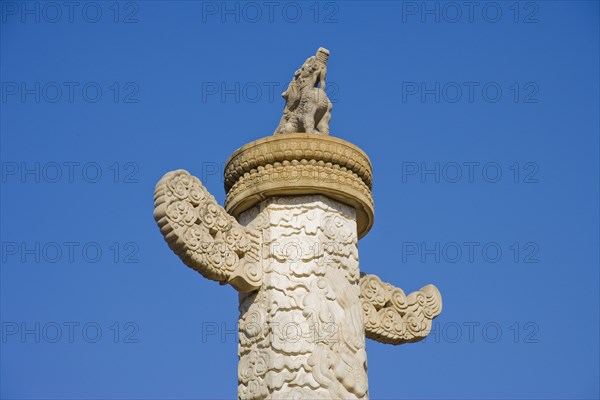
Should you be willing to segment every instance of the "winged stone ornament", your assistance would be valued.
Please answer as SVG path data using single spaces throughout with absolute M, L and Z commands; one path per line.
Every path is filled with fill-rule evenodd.
M 154 217 L 165 239 L 171 248 L 187 266 L 201 273 L 205 278 L 225 284 L 230 284 L 240 292 L 246 292 L 259 289 L 262 278 L 262 267 L 260 263 L 260 234 L 241 225 L 219 205 L 198 179 L 184 170 L 177 170 L 165 174 L 156 186 L 154 200 L 155 206 Z

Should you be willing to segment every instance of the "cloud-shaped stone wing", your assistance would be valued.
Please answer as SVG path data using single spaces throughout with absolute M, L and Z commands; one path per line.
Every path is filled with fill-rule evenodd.
M 154 217 L 165 239 L 171 248 L 182 260 L 185 264 L 199 272 L 208 279 L 230 284 L 241 292 L 249 292 L 259 288 L 262 280 L 262 267 L 260 263 L 260 234 L 241 225 L 219 205 L 198 179 L 184 170 L 176 170 L 165 174 L 156 186 L 154 198 Z
M 420 341 L 428 335 L 431 329 L 432 320 L 442 312 L 442 300 L 438 289 L 433 285 L 428 285 L 406 296 L 402 290 L 382 281 L 376 275 L 362 275 L 360 281 L 360 295 L 362 302 L 366 337 L 380 342 L 394 345 Z

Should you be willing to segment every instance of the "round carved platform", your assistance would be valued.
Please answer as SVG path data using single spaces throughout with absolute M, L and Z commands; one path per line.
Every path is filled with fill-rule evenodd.
M 273 196 L 323 194 L 355 208 L 357 215 L 358 238 L 363 237 L 372 227 L 374 220 L 374 206 L 371 192 L 372 184 L 372 168 L 368 156 L 358 147 L 342 139 L 330 136 L 312 133 L 286 133 L 267 137 L 247 144 L 235 151 L 227 161 L 224 174 L 224 180 L 226 195 L 225 207 L 228 213 L 237 218 L 241 213 L 267 198 Z

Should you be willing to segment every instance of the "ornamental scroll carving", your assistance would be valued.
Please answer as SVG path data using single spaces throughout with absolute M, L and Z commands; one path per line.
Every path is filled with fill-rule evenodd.
M 154 217 L 165 239 L 171 248 L 187 266 L 197 271 L 207 278 L 224 284 L 228 283 L 241 292 L 256 290 L 260 286 L 262 278 L 262 268 L 260 264 L 260 237 L 258 233 L 241 225 L 219 205 L 198 179 L 183 169 L 166 173 L 156 186 L 154 200 L 155 206 Z
M 428 285 L 406 296 L 403 290 L 383 282 L 376 275 L 362 275 L 360 281 L 360 295 L 362 302 L 366 337 L 384 343 L 396 345 L 406 343 L 420 341 L 428 335 L 431 329 L 432 320 L 442 312 L 442 300 L 438 289 L 433 285 Z

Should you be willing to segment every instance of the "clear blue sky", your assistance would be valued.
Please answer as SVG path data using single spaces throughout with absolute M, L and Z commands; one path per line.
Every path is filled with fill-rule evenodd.
M 330 96 L 334 102 L 331 133 L 363 148 L 373 161 L 376 220 L 372 231 L 359 243 L 361 268 L 411 292 L 431 282 L 443 293 L 444 309 L 427 342 L 395 347 L 368 341 L 369 390 L 373 399 L 521 398 L 599 398 L 599 2 L 427 2 L 320 2 L 232 3 L 183 1 L 81 2 L 75 7 L 57 3 L 2 1 L 1 6 L 1 285 L 1 398 L 120 398 L 234 398 L 237 390 L 237 296 L 233 288 L 216 285 L 184 266 L 165 244 L 152 218 L 154 185 L 165 172 L 182 167 L 200 177 L 219 202 L 223 202 L 222 163 L 238 146 L 273 133 L 284 105 L 279 95 L 297 67 L 321 45 L 331 50 L 328 75 Z

